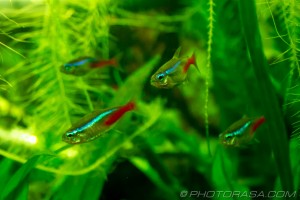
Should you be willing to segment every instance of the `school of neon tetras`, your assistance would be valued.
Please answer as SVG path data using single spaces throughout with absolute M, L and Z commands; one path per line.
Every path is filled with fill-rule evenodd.
M 136 107 L 135 102 L 130 102 L 125 105 L 116 105 L 116 107 L 111 108 L 107 108 L 100 110 L 96 110 L 86 115 L 75 123 L 63 134 L 62 139 L 65 142 L 72 144 L 76 144 L 89 142 L 98 138 L 108 131 L 112 129 L 116 123 L 120 120 L 123 115 L 130 111 L 134 110 Z M 160 67 L 151 77 L 150 84 L 159 89 L 170 89 L 183 83 L 186 81 L 188 70 L 192 64 L 199 70 L 196 64 L 195 52 L 191 57 L 180 56 L 181 47 L 179 47 L 174 54 L 173 57 Z M 242 147 L 246 146 L 254 141 L 254 133 L 259 126 L 265 122 L 264 116 L 252 118 L 244 117 L 234 123 L 226 130 L 219 135 L 220 143 L 226 147 Z M 98 59 L 86 56 L 71 61 L 61 66 L 60 72 L 71 75 L 82 76 L 94 69 L 98 69 L 104 67 L 117 67 L 118 65 L 116 58 L 105 60 Z

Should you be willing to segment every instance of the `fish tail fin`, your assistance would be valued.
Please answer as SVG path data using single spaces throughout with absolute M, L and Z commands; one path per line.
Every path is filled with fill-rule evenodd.
M 123 54 L 124 53 L 120 53 L 116 54 L 111 60 L 112 60 L 111 63 L 112 61 L 112 66 L 117 67 L 119 70 L 120 66 L 120 64 L 119 66 L 120 62 L 121 58 L 122 60 Z
M 125 105 L 123 106 L 124 110 L 128 111 L 132 110 L 136 108 L 136 105 L 134 101 L 130 101 Z
M 112 61 L 112 66 L 119 70 L 119 71 L 124 72 L 124 70 L 125 69 L 121 68 L 120 62 L 123 56 L 123 53 L 121 53 L 117 54 L 117 55 L 113 57 L 111 63 Z
M 188 60 L 183 69 L 183 71 L 185 74 L 188 70 L 190 66 L 190 65 L 194 65 L 199 72 L 200 72 L 200 71 L 197 65 L 196 60 L 195 51 L 190 58 Z
M 99 68 L 107 66 L 111 66 L 116 67 L 118 66 L 118 63 L 116 59 L 114 58 L 106 60 L 100 60 L 93 62 L 90 64 L 91 68 Z
M 260 117 L 254 121 L 254 123 L 252 127 L 252 130 L 251 130 L 253 134 L 259 126 L 263 123 L 265 122 L 265 118 L 266 117 L 262 116 Z
M 199 73 L 200 73 L 200 71 L 196 61 L 196 57 L 195 52 L 194 52 L 191 58 L 193 59 L 193 63 L 192 63 L 196 68 Z
M 134 109 L 135 109 L 136 105 L 134 102 L 135 101 L 131 101 L 129 102 L 125 105 L 118 108 L 104 123 L 106 126 L 109 126 L 113 124 L 121 118 L 125 113 Z
M 119 61 L 120 61 L 123 55 L 124 54 L 120 53 L 115 56 L 109 59 L 101 60 L 96 60 L 94 61 L 90 64 L 91 68 L 99 68 L 107 66 L 115 67 L 120 70 L 122 71 L 122 69 L 120 69 Z
M 105 66 L 109 66 L 113 67 L 122 72 L 124 72 L 124 68 L 123 70 L 120 65 L 120 61 L 123 55 L 123 53 L 120 53 L 118 54 L 112 58 L 105 61 L 104 61 L 105 63 L 106 61 Z M 99 64 L 101 65 L 100 62 Z
M 111 59 L 110 60 L 110 65 L 114 67 L 118 67 L 119 65 L 118 61 L 115 57 Z

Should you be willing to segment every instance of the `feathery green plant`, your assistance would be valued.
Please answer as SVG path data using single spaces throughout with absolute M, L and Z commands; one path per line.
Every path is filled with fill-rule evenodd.
M 5 80 L 5 79 L 0 76 L 0 82 L 3 82 L 1 83 L 0 84 L 0 89 L 5 90 L 6 90 L 8 85 L 9 86 L 11 87 L 10 83 Z
M 285 122 L 288 122 L 288 127 L 289 135 L 298 136 L 299 134 L 299 102 L 298 98 L 300 93 L 299 86 L 299 39 L 298 41 L 299 30 L 297 25 L 300 21 L 299 8 L 299 3 L 296 1 L 265 1 L 265 4 L 270 14 L 270 17 L 274 27 L 273 26 L 274 31 L 272 39 L 279 48 L 280 52 L 276 57 L 276 60 L 272 64 L 272 68 L 277 68 L 281 71 L 281 76 L 277 76 L 277 80 L 280 85 L 278 87 L 282 90 L 277 93 L 282 95 L 284 99 L 283 107 L 284 111 Z M 293 151 L 297 151 L 294 145 L 295 141 L 292 140 L 290 152 L 291 150 L 292 169 L 294 177 L 297 177 L 299 169 L 297 159 Z M 294 178 L 294 184 L 296 189 L 299 188 L 299 183 L 298 178 Z M 287 68 L 288 65 L 291 68 Z
M 205 88 L 205 103 L 204 107 L 205 111 L 205 123 L 206 137 L 208 149 L 208 152 L 210 156 L 212 155 L 211 153 L 210 144 L 209 139 L 210 141 L 209 134 L 209 123 L 208 110 L 209 92 L 209 74 L 211 70 L 211 58 L 212 48 L 213 38 L 213 34 L 214 12 L 213 8 L 214 6 L 214 2 L 213 0 L 209 0 L 209 15 L 208 22 L 209 20 L 208 31 L 208 42 L 207 47 L 208 45 L 207 54 L 207 58 L 206 73 Z
M 118 189 L 118 194 L 126 190 L 122 197 L 130 199 L 144 193 L 149 192 L 148 199 L 177 199 L 185 191 L 192 197 L 191 191 L 214 191 L 222 190 L 250 192 L 254 187 L 265 191 L 275 189 L 271 183 L 276 177 L 271 149 L 271 145 L 283 190 L 293 191 L 292 181 L 298 188 L 299 180 L 291 176 L 288 157 L 292 159 L 293 173 L 299 174 L 298 161 L 294 142 L 289 156 L 285 131 L 271 130 L 283 123 L 279 113 L 281 108 L 272 90 L 275 85 L 277 97 L 284 99 L 286 105 L 285 116 L 298 115 L 298 75 L 299 47 L 298 33 L 299 15 L 296 11 L 299 4 L 291 0 L 283 2 L 278 0 L 273 1 L 257 0 L 257 6 L 263 15 L 258 17 L 265 47 L 258 43 L 257 49 L 249 35 L 253 30 L 242 33 L 242 28 L 249 29 L 255 24 L 254 35 L 256 39 L 260 37 L 257 26 L 253 2 L 221 1 L 178 0 L 169 5 L 164 1 L 150 1 L 130 0 L 120 1 L 98 0 L 89 2 L 49 0 L 45 2 L 31 2 L 25 6 L 14 1 L 0 9 L 0 53 L 2 57 L 0 64 L 0 81 L 1 96 L 0 101 L 0 153 L 3 157 L 0 161 L 0 188 L 4 188 L 1 198 L 86 199 L 111 198 L 109 184 Z M 72 145 L 61 143 L 61 137 L 65 130 L 84 115 L 95 109 L 122 105 L 131 100 L 136 102 L 136 109 L 124 115 L 114 128 L 95 141 L 78 145 Z M 189 81 L 178 89 L 170 90 L 159 90 L 149 85 L 149 78 L 152 72 L 170 58 L 168 54 L 176 49 L 178 44 L 187 49 L 197 49 L 196 55 L 201 74 L 188 72 Z M 241 149 L 222 148 L 217 135 L 243 115 L 254 116 L 265 115 L 267 120 L 257 131 L 256 135 L 260 143 Z M 119 58 L 119 69 L 111 68 L 98 69 L 80 78 L 60 73 L 60 65 L 82 56 L 91 56 L 97 58 Z M 131 184 L 141 179 L 149 182 L 136 190 Z M 32 137 L 36 139 L 27 144 L 19 137 Z M 268 61 L 273 65 L 269 68 L 263 58 L 264 53 L 268 56 Z M 46 158 L 37 160 L 37 152 Z M 277 111 L 270 119 L 270 110 Z M 250 8 L 242 11 L 240 19 L 238 13 L 245 7 Z M 300 130 L 296 122 L 294 132 Z M 273 104 L 265 106 L 266 99 Z M 9 84 L 13 87 L 3 91 Z M 287 120 L 286 125 L 293 125 Z M 131 170 L 123 169 L 124 165 Z M 267 73 L 262 70 L 268 68 Z

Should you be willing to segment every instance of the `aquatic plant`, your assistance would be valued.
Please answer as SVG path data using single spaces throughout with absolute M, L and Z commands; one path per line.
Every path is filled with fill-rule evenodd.
M 1 57 L 0 68 L 0 155 L 0 199 L 127 199 L 170 199 L 207 197 L 207 191 L 224 191 L 239 192 L 239 196 L 229 196 L 234 199 L 246 194 L 245 199 L 256 197 L 259 192 L 286 191 L 284 195 L 292 195 L 299 187 L 299 176 L 298 141 L 291 137 L 293 132 L 296 137 L 299 133 L 299 29 L 299 2 L 292 0 L 285 1 L 269 0 L 229 1 L 197 0 L 159 1 L 122 0 L 68 1 L 50 0 L 24 3 L 13 1 L 0 1 L 0 53 Z M 61 141 L 62 136 L 69 127 L 93 110 L 123 105 L 133 100 L 137 108 L 122 117 L 113 128 L 94 141 L 76 145 L 71 145 Z M 157 69 L 170 59 L 180 45 L 184 56 L 195 54 L 200 73 L 195 68 L 191 68 L 184 83 L 171 89 L 163 90 L 150 86 L 150 78 Z M 264 116 L 266 120 L 254 135 L 256 141 L 243 147 L 226 148 L 219 142 L 219 134 L 243 116 L 253 117 Z M 119 67 L 103 67 L 79 76 L 66 75 L 60 71 L 61 66 L 70 61 L 84 56 L 107 59 L 113 58 L 118 59 Z M 215 192 L 212 198 L 218 199 Z

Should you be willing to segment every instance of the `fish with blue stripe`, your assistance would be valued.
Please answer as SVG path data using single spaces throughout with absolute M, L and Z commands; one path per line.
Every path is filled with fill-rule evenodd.
M 96 110 L 80 119 L 79 121 L 72 125 L 72 127 L 65 132 L 62 137 L 62 140 L 67 143 L 74 144 L 83 143 L 91 141 L 96 139 L 112 128 L 116 123 L 125 113 L 134 109 L 135 107 L 135 102 L 130 102 L 125 105 L 101 110 Z
M 118 65 L 116 58 L 109 59 L 105 60 L 99 60 L 95 58 L 86 56 L 85 57 L 81 57 L 77 59 L 72 60 L 67 63 L 66 63 L 60 67 L 60 71 L 63 73 L 71 75 L 80 76 L 82 76 L 88 73 L 93 69 L 101 68 L 104 67 L 108 66 L 117 67 Z
M 195 54 L 194 54 L 190 57 L 180 57 L 181 46 L 176 51 L 172 58 L 163 65 L 152 75 L 151 80 L 151 85 L 156 86 L 154 87 L 165 89 L 169 89 L 182 83 L 186 80 L 187 74 L 187 72 L 191 65 L 194 65 L 197 69 L 199 71 L 198 66 L 197 68 Z
M 244 117 L 231 125 L 228 129 L 219 135 L 219 139 L 221 143 L 225 146 L 229 147 L 242 147 L 247 145 L 250 144 L 253 139 L 255 131 L 261 124 L 265 122 L 265 117 L 263 116 L 259 116 L 261 117 L 252 118 Z

